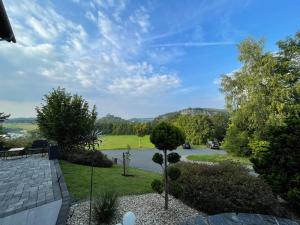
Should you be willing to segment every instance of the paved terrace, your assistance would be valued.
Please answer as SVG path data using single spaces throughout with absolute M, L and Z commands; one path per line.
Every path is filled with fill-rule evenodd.
M 48 157 L 41 157 L 41 155 L 35 155 L 25 158 L 14 157 L 6 160 L 0 160 L 0 225 L 11 225 L 15 224 L 22 225 L 31 225 L 46 224 L 53 225 L 57 224 L 57 220 L 62 204 L 62 193 L 59 181 L 60 174 L 59 176 L 60 169 L 57 162 L 48 160 Z

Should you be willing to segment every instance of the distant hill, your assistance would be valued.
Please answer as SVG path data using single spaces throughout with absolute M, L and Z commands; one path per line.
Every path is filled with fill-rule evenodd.
M 128 119 L 128 121 L 133 122 L 150 122 L 154 120 L 154 118 L 130 118 L 132 119 Z
M 212 116 L 213 115 L 220 113 L 226 113 L 228 112 L 224 109 L 205 108 L 188 108 L 186 109 L 185 109 L 174 112 L 167 113 L 159 116 L 154 119 L 157 120 L 164 120 L 173 118 L 179 115 L 199 115 L 199 114 Z
M 100 123 L 124 123 L 128 122 L 128 121 L 120 117 L 115 116 L 110 114 L 107 114 L 107 115 L 103 117 L 98 119 L 97 122 Z

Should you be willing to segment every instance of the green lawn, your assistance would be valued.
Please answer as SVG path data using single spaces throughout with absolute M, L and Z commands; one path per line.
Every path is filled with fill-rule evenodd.
M 130 168 L 129 173 L 135 175 L 131 177 L 126 177 L 122 176 L 122 168 L 118 166 L 117 167 L 107 168 L 94 168 L 94 184 L 93 192 L 96 194 L 105 191 L 112 190 L 116 191 L 120 195 L 140 194 L 152 192 L 151 183 L 156 177 L 158 179 L 162 177 L 158 173 L 148 172 L 142 170 Z M 72 196 L 75 200 L 79 200 L 88 198 L 89 193 L 90 189 L 90 167 L 76 164 L 73 164 L 66 161 L 60 161 L 60 165 L 64 175 L 67 185 L 68 189 Z
M 139 137 L 135 135 L 104 135 L 102 138 L 102 143 L 98 148 L 98 149 L 103 150 L 125 149 L 127 149 L 128 144 L 129 145 L 131 149 L 139 149 Z M 150 141 L 150 137 L 151 136 L 147 135 L 141 138 L 141 149 L 154 148 L 154 146 Z M 196 146 L 192 146 L 192 148 L 197 149 L 202 149 L 207 148 L 206 145 L 194 145 Z M 182 149 L 181 145 L 179 148 Z
M 246 165 L 251 165 L 251 163 L 248 158 L 244 157 L 240 157 L 229 155 L 214 154 L 212 155 L 191 155 L 187 157 L 187 159 L 195 161 L 215 162 L 219 162 L 229 160 L 240 163 Z
M 130 147 L 130 148 L 135 149 L 139 148 L 139 137 L 135 135 L 104 135 L 102 138 L 102 143 L 98 148 L 101 150 L 123 149 L 127 149 L 127 145 L 131 146 Z M 154 148 L 153 144 L 150 141 L 149 135 L 147 135 L 141 138 L 141 148 Z
M 27 123 L 3 123 L 3 127 L 13 129 L 20 129 L 30 131 L 34 130 L 38 128 L 37 124 Z

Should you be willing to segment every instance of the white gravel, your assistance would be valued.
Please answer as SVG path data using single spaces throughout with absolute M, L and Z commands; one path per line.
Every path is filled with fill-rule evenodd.
M 175 225 L 180 223 L 186 220 L 187 218 L 198 215 L 205 215 L 196 210 L 189 207 L 181 202 L 181 201 L 170 196 L 169 206 L 169 210 L 164 210 L 164 199 L 162 195 L 152 193 L 150 194 L 136 195 L 120 197 L 117 211 L 116 215 L 111 224 L 116 224 L 122 222 L 122 217 L 126 212 L 130 211 L 134 213 L 137 218 L 136 225 Z M 89 200 L 81 203 L 75 204 L 71 206 L 69 217 L 67 224 L 70 225 L 84 225 L 88 224 L 89 206 Z

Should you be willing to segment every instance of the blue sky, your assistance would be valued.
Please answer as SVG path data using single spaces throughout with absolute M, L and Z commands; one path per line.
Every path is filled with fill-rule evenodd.
M 276 42 L 300 30 L 300 4 L 298 0 L 184 0 L 146 0 L 142 1 L 124 0 L 19 0 L 13 1 L 3 0 L 17 40 L 17 45 L 0 41 L 0 110 L 10 114 L 14 117 L 24 117 L 35 116 L 35 107 L 40 105 L 44 94 L 59 86 L 64 87 L 70 92 L 80 94 L 92 104 L 96 105 L 100 116 L 109 113 L 127 118 L 136 117 L 152 117 L 167 112 L 189 107 L 205 107 L 224 108 L 224 98 L 219 91 L 219 77 L 223 74 L 229 73 L 239 68 L 237 44 L 247 37 L 265 38 L 267 51 L 276 51 Z

